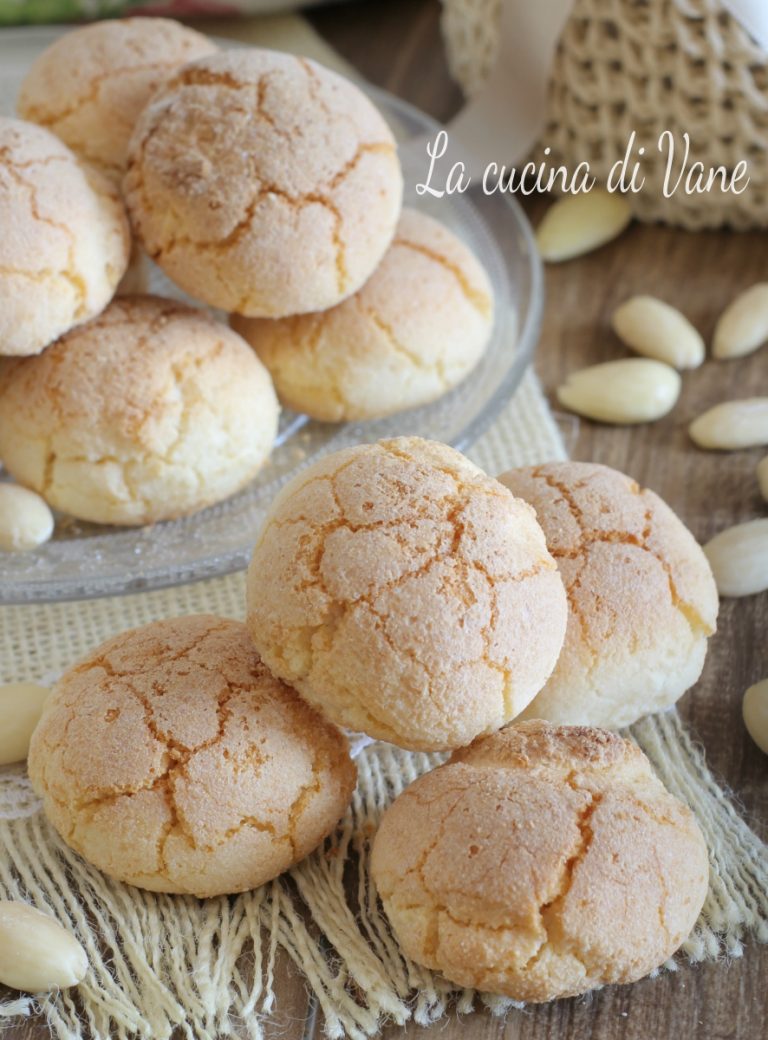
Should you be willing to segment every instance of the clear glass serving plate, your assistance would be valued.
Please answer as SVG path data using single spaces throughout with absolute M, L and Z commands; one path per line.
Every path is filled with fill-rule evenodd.
M 112 528 L 83 523 L 59 516 L 53 540 L 37 550 L 20 554 L 0 553 L 0 603 L 43 602 L 130 593 L 222 575 L 245 567 L 262 517 L 278 489 L 293 474 L 323 453 L 389 436 L 420 435 L 466 449 L 486 429 L 513 394 L 531 360 L 539 332 L 543 297 L 541 270 L 530 227 L 519 205 L 508 195 L 484 196 L 480 191 L 438 198 L 416 194 L 415 185 L 425 179 L 427 168 L 426 144 L 440 127 L 424 113 L 385 92 L 365 87 L 392 127 L 399 141 L 406 188 L 405 202 L 434 215 L 445 222 L 471 246 L 490 274 L 495 294 L 496 316 L 492 339 L 481 363 L 460 386 L 434 404 L 373 422 L 333 425 L 320 423 L 287 411 L 283 413 L 278 440 L 269 462 L 250 486 L 229 500 L 184 519 L 141 528 Z M 0 113 L 11 115 L 20 81 L 33 58 L 59 34 L 61 30 L 40 28 L 0 31 Z M 153 292 L 184 298 L 158 269 L 153 270 L 150 283 Z

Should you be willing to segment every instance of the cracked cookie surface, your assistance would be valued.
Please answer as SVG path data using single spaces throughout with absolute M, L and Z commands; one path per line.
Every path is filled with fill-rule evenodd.
M 22 118 L 50 129 L 78 155 L 116 182 L 122 177 L 126 165 L 128 144 L 136 121 L 152 95 L 179 66 L 217 51 L 217 47 L 203 35 L 170 19 L 140 17 L 105 21 L 74 29 L 54 42 L 33 62 L 22 83 L 17 104 L 18 113 Z
M 644 715 L 668 709 L 698 679 L 703 666 L 708 638 L 715 631 L 719 600 L 710 567 L 700 547 L 675 513 L 655 494 L 614 469 L 592 463 L 564 462 L 511 471 L 499 478 L 513 493 L 533 505 L 563 579 L 570 604 L 565 644 L 552 676 L 522 717 L 544 718 L 557 723 L 594 725 L 620 729 Z
M 563 640 L 567 609 L 562 583 L 531 509 L 451 447 L 416 438 L 401 438 L 346 449 L 323 458 L 299 474 L 275 500 L 258 538 L 248 575 L 248 627 L 266 665 L 335 722 L 407 748 L 438 750 L 464 745 L 480 733 L 492 731 L 517 715 L 540 689 L 553 668 Z
M 97 318 L 61 338 L 38 357 L 3 361 L 0 376 L 0 456 L 15 479 L 39 492 L 53 506 L 82 519 L 100 523 L 135 525 L 186 515 L 230 496 L 250 481 L 270 454 L 277 428 L 278 406 L 269 374 L 248 345 L 231 330 L 203 312 L 171 300 L 154 297 L 120 297 Z
M 31 743 L 29 773 L 51 823 L 74 850 L 112 877 L 150 890 L 209 896 L 256 888 L 311 852 L 332 829 L 349 804 L 357 775 L 344 736 L 302 701 L 296 692 L 271 676 L 258 657 L 244 626 L 232 620 L 200 615 L 155 622 L 112 638 L 67 672 L 56 685 Z
M 690 934 L 707 892 L 709 867 L 703 838 L 690 810 L 667 792 L 636 745 L 606 731 L 531 721 L 514 724 L 455 753 L 449 763 L 418 779 L 386 810 L 376 837 L 372 857 L 373 876 L 391 924 L 405 953 L 418 963 L 441 972 L 452 982 L 524 1001 L 541 1002 L 578 994 L 602 985 L 635 981 L 663 963 Z
M 130 240 L 127 219 L 117 192 L 101 175 L 81 165 L 73 153 L 48 130 L 15 119 L 0 117 L 0 248 L 0 356 L 27 356 L 37 354 L 64 332 L 98 314 L 110 301 L 129 261 Z
M 186 291 L 214 306 L 245 315 L 273 317 L 326 309 L 357 290 L 374 270 L 392 239 L 401 206 L 402 180 L 394 139 L 382 116 L 355 85 L 310 60 L 261 49 L 229 51 L 191 63 L 172 77 L 144 110 L 132 139 L 124 190 L 134 229 L 151 257 Z
M 461 382 L 481 359 L 493 325 L 493 293 L 488 277 L 472 251 L 443 224 L 415 210 L 404 209 L 392 243 L 375 272 L 359 291 L 331 310 L 276 320 L 233 317 L 232 326 L 252 345 L 273 376 L 279 397 L 285 405 L 322 421 L 352 421 L 376 418 L 431 402 Z

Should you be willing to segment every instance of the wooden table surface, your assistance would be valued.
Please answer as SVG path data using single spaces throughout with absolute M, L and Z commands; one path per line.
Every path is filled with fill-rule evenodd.
M 709 340 L 718 314 L 737 292 L 767 277 L 768 237 L 765 233 L 691 233 L 660 227 L 635 225 L 616 242 L 589 257 L 547 269 L 547 311 L 535 365 L 548 393 L 574 368 L 626 355 L 608 325 L 612 309 L 627 296 L 641 292 L 655 294 L 680 307 Z M 703 1040 L 756 1040 L 766 1035 L 768 950 L 750 941 L 742 958 L 729 963 L 681 966 L 679 971 L 629 986 L 608 988 L 590 996 L 512 1012 L 502 1023 L 485 1013 L 450 1019 L 431 1028 L 385 1028 L 383 1040 L 641 1040 L 669 1037 Z M 702 541 L 724 526 L 768 513 L 758 494 L 754 473 L 760 451 L 719 454 L 696 450 L 685 433 L 689 420 L 705 408 L 724 399 L 768 393 L 768 348 L 732 364 L 708 361 L 699 370 L 685 375 L 682 396 L 672 415 L 654 425 L 615 429 L 563 418 L 572 457 L 615 465 L 662 495 Z M 753 827 L 765 838 L 768 818 L 768 760 L 750 741 L 741 722 L 740 704 L 744 688 L 768 675 L 768 594 L 722 603 L 718 632 L 712 642 L 702 679 L 680 704 L 682 714 L 706 750 L 711 769 L 737 794 Z M 367 77 L 444 121 L 461 105 L 461 94 L 449 78 L 439 36 L 439 0 L 367 0 L 317 9 L 310 17 L 317 30 Z M 266 1036 L 295 1040 L 321 1036 L 321 1021 L 305 1032 L 307 998 L 302 981 L 288 964 L 282 965 L 277 1016 L 265 1024 Z M 7 1030 L 6 1040 L 41 1040 L 48 1034 L 41 1022 L 30 1021 Z M 537 221 L 547 204 L 541 199 L 526 204 L 533 221 Z

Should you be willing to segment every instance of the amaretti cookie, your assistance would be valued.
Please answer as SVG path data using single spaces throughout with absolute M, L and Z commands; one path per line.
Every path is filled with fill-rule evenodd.
M 544 1002 L 609 984 L 634 982 L 662 964 L 688 938 L 703 904 L 708 886 L 708 857 L 703 837 L 690 810 L 665 790 L 638 747 L 610 732 L 531 721 L 512 725 L 455 753 L 449 763 L 419 778 L 386 810 L 373 846 L 372 873 L 390 923 L 406 955 L 457 984 L 528 1002 Z
M 69 31 L 44 50 L 32 64 L 22 83 L 16 107 L 22 118 L 47 127 L 80 156 L 114 179 L 121 179 L 125 167 L 129 140 L 139 115 L 157 89 L 179 66 L 215 52 L 218 48 L 203 35 L 170 19 L 138 17 L 98 22 Z
M 265 664 L 334 722 L 409 749 L 446 749 L 466 744 L 476 735 L 494 730 L 523 710 L 551 673 L 563 641 L 567 610 L 563 586 L 532 509 L 454 450 L 442 444 L 415 438 L 401 438 L 345 449 L 321 459 L 293 478 L 273 503 L 257 541 L 248 574 L 248 627 Z
M 715 631 L 719 596 L 704 552 L 677 516 L 658 496 L 616 470 L 592 463 L 564 462 L 510 471 L 498 479 L 534 507 L 551 552 L 557 561 L 568 594 L 569 614 L 566 641 L 554 672 L 522 717 L 618 728 L 671 706 L 700 677 L 709 637 Z
M 135 525 L 179 517 L 226 498 L 250 481 L 270 454 L 277 428 L 278 406 L 269 374 L 248 345 L 231 330 L 203 312 L 174 301 L 151 297 L 121 297 L 96 319 L 61 338 L 38 358 L 6 360 L 0 370 L 0 454 L 7 469 L 19 482 L 39 492 L 52 506 L 82 519 L 102 523 Z
M 140 117 L 132 141 L 124 190 L 134 229 L 149 254 L 182 289 L 213 306 L 250 316 L 276 317 L 329 308 L 358 289 L 377 266 L 393 237 L 401 206 L 402 178 L 394 140 L 384 119 L 357 86 L 310 60 L 262 49 L 241 49 L 201 59 L 183 68 L 159 91 Z
M 127 266 L 130 246 L 129 228 L 123 206 L 114 188 L 99 174 L 82 165 L 61 141 L 45 129 L 21 121 L 0 116 L 0 341 L 0 355 L 23 356 L 37 354 L 61 334 L 94 316 L 108 304 Z
M 194 616 L 156 622 L 112 638 L 67 672 L 55 686 L 32 738 L 28 762 L 31 780 L 44 805 L 45 814 L 69 846 L 111 877 L 153 891 L 191 894 L 202 897 L 238 892 L 260 886 L 308 854 L 333 828 L 350 801 L 357 774 L 344 735 L 317 715 L 294 691 L 271 676 L 260 661 L 242 623 L 210 616 Z
M 371 277 L 359 291 L 331 310 L 276 320 L 232 317 L 232 325 L 254 348 L 273 376 L 279 398 L 287 406 L 322 421 L 366 420 L 429 403 L 457 385 L 477 365 L 489 340 L 493 322 L 493 292 L 486 272 L 469 248 L 439 221 L 408 208 L 402 214 L 392 245 Z

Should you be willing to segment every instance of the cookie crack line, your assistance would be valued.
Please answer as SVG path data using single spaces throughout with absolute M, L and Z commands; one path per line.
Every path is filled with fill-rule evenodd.
M 462 293 L 468 301 L 484 318 L 489 319 L 492 313 L 492 306 L 490 297 L 484 292 L 473 286 L 460 266 L 450 260 L 443 254 L 420 243 L 400 237 L 395 237 L 391 245 L 412 250 L 428 258 L 453 275 L 458 283 Z
M 576 559 L 585 557 L 590 545 L 597 543 L 609 543 L 631 545 L 649 554 L 663 568 L 668 580 L 672 605 L 682 616 L 695 636 L 712 634 L 714 629 L 706 623 L 694 606 L 680 596 L 669 562 L 647 542 L 652 534 L 652 508 L 647 508 L 644 515 L 644 526 L 640 535 L 619 531 L 603 531 L 591 529 L 586 526 L 584 514 L 567 486 L 556 480 L 551 474 L 543 472 L 544 466 L 539 466 L 532 470 L 533 479 L 543 479 L 548 486 L 561 494 L 579 528 L 580 535 L 579 544 L 571 549 L 551 549 L 551 555 L 556 559 Z M 631 480 L 630 489 L 633 494 L 641 496 L 647 491 Z M 571 604 L 571 590 L 566 584 L 566 591 Z M 580 623 L 584 632 L 583 618 Z
M 546 952 L 572 956 L 583 964 L 586 974 L 588 967 L 573 939 L 562 930 L 558 934 L 555 930 L 556 919 L 562 910 L 573 885 L 577 868 L 588 856 L 594 837 L 594 832 L 591 821 L 603 798 L 602 794 L 568 784 L 575 790 L 583 792 L 589 800 L 586 806 L 577 814 L 576 823 L 578 834 L 575 844 L 564 864 L 555 893 L 548 901 L 540 906 L 538 913 L 540 923 L 544 930 L 544 937 L 539 947 L 523 965 L 521 971 L 526 972 L 535 966 Z

